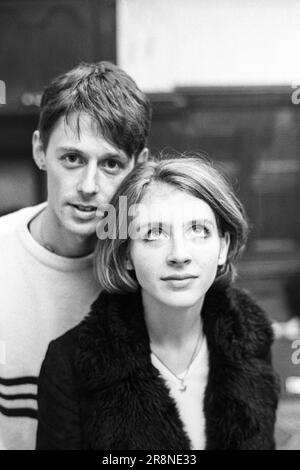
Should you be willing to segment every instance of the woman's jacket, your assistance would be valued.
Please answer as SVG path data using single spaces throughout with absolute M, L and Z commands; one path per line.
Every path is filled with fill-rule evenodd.
M 40 375 L 39 388 L 39 422 L 37 440 L 37 449 L 176 450 L 186 450 L 192 448 L 175 403 L 158 371 L 151 363 L 149 339 L 144 319 L 140 292 L 122 295 L 102 293 L 92 306 L 90 314 L 77 326 L 50 344 Z M 272 330 L 263 312 L 245 292 L 226 284 L 219 283 L 213 286 L 206 295 L 201 313 L 204 333 L 207 340 L 209 359 L 209 371 L 203 406 L 206 423 L 206 449 L 273 449 L 275 416 L 278 398 L 278 384 L 271 363 Z

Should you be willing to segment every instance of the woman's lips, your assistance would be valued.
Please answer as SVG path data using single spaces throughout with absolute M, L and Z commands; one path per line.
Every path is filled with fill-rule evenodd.
M 166 282 L 168 286 L 172 289 L 177 290 L 188 288 L 193 282 L 194 279 L 198 277 L 199 276 L 191 275 L 169 275 L 171 276 L 166 276 L 161 279 Z
M 188 279 L 197 278 L 198 276 L 191 274 L 173 274 L 168 276 L 164 276 L 163 275 L 162 280 L 170 281 L 169 280 L 173 281 L 174 280 L 179 280 L 179 281 Z

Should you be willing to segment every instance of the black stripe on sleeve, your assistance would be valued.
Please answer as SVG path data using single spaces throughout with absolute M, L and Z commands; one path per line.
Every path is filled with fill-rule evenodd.
M 34 419 L 37 419 L 37 411 L 32 408 L 7 408 L 0 405 L 0 412 L 4 415 L 10 417 L 26 417 Z
M 31 400 L 37 400 L 37 394 L 29 394 L 31 393 L 25 394 L 5 394 L 0 392 L 0 398 L 2 398 L 8 400 L 28 399 Z
M 0 377 L 0 384 L 6 386 L 25 385 L 29 384 L 33 385 L 37 385 L 38 381 L 37 377 L 31 376 L 23 376 L 25 377 L 21 377 L 5 379 Z

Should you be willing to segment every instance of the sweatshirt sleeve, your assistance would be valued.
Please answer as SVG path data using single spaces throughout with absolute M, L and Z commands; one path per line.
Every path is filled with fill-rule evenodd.
M 76 389 L 72 367 L 65 350 L 61 346 L 59 339 L 50 343 L 48 350 L 41 368 L 38 386 L 38 421 L 37 442 L 36 446 L 37 450 L 77 450 L 83 448 L 83 442 L 80 418 L 79 395 Z

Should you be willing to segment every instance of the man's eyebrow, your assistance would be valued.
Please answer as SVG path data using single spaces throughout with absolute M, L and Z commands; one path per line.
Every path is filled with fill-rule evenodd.
M 57 152 L 70 153 L 78 155 L 83 157 L 87 157 L 89 156 L 88 152 L 85 152 L 75 147 L 69 146 L 62 146 L 57 148 Z M 102 160 L 109 158 L 117 158 L 127 162 L 128 161 L 130 160 L 128 156 L 124 153 L 124 155 L 117 151 L 118 150 L 115 151 L 111 150 L 113 151 L 108 151 L 100 156 L 99 159 Z
M 84 155 L 84 152 L 74 147 L 68 146 L 59 146 L 61 147 L 57 147 L 56 151 L 59 152 L 66 152 L 82 155 Z

